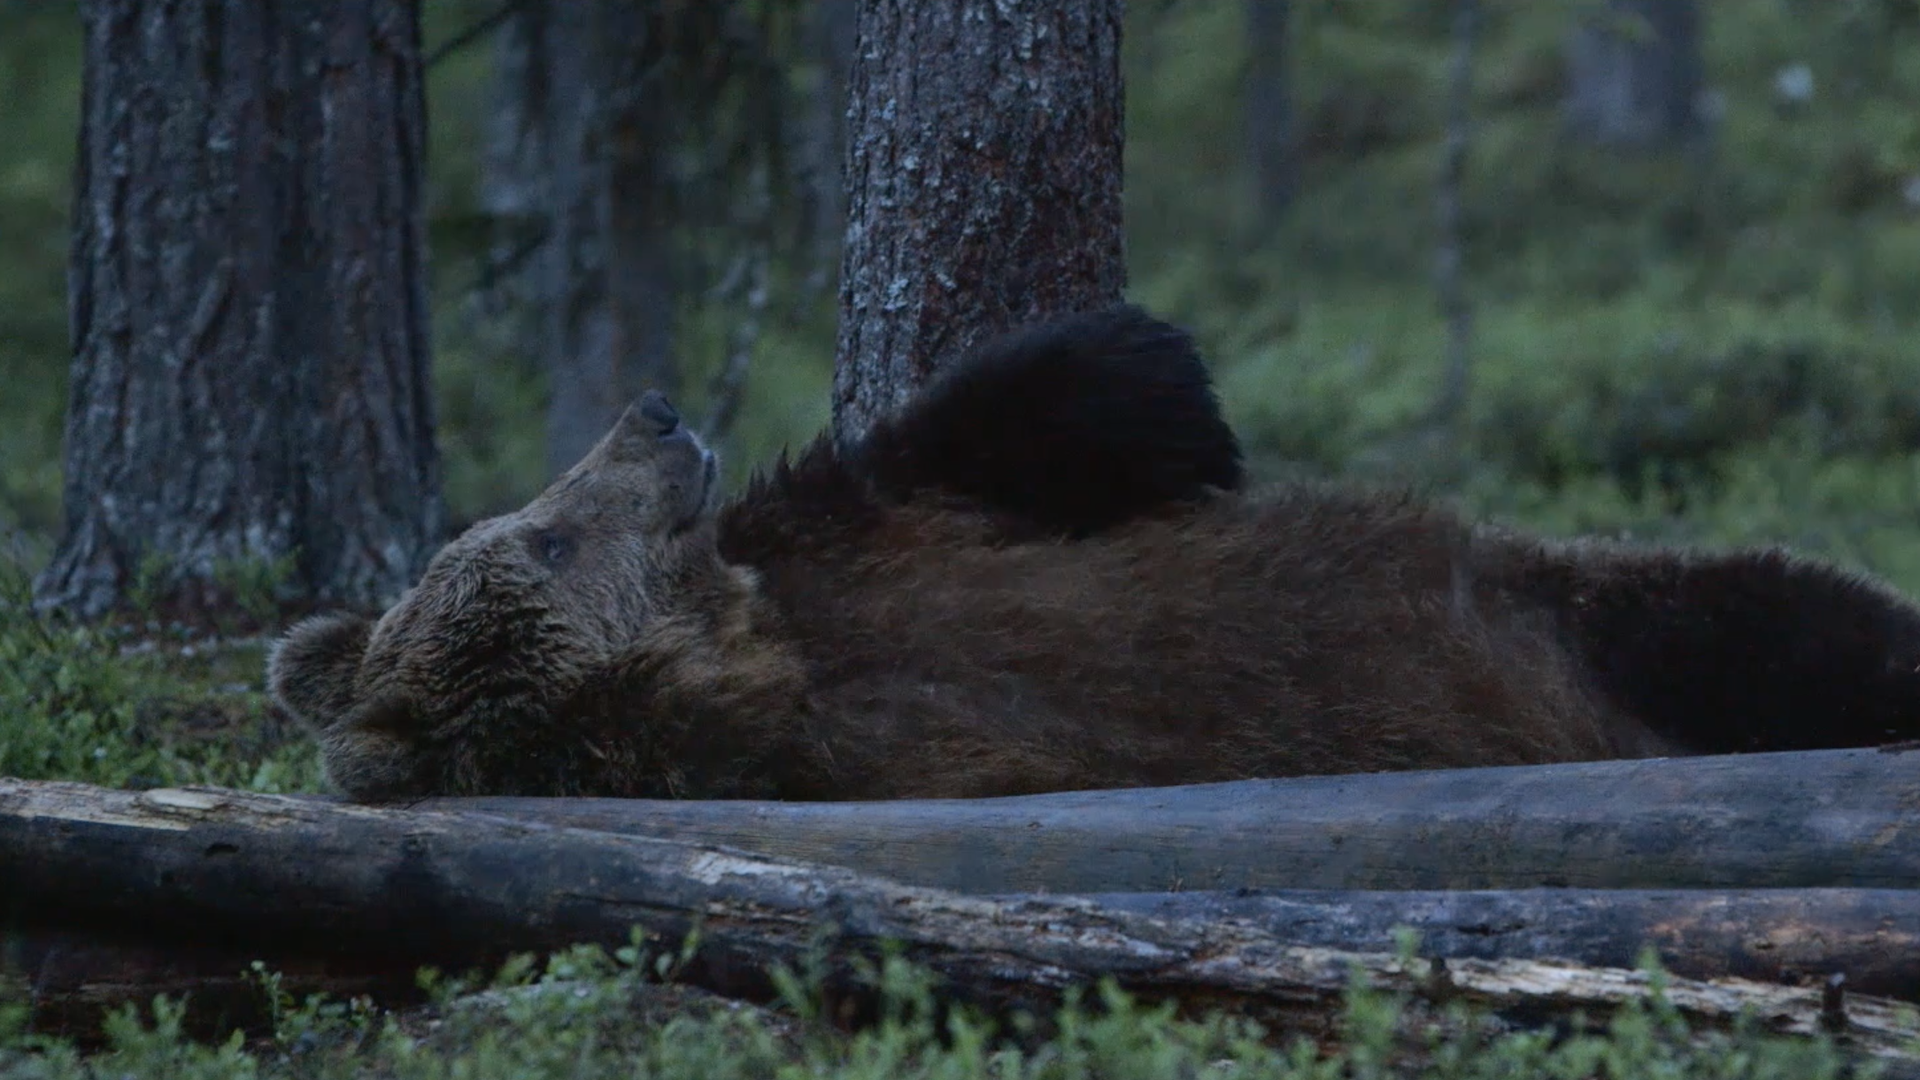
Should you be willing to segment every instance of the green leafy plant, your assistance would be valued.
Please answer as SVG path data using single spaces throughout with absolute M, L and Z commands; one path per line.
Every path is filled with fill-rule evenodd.
M 0 1073 L 49 1080 L 111 1077 L 414 1078 L 652 1078 L 678 1080 L 783 1077 L 829 1080 L 1366 1080 L 1418 1076 L 1447 1080 L 1604 1077 L 1608 1080 L 1869 1080 L 1881 1071 L 1875 1063 L 1849 1064 L 1831 1041 L 1769 1035 L 1751 1017 L 1724 1031 L 1694 1030 L 1665 997 L 1658 966 L 1648 962 L 1650 992 L 1602 1021 L 1520 1029 L 1458 1002 L 1422 1020 L 1401 995 L 1376 992 L 1357 979 L 1343 996 L 1331 1041 L 1273 1032 L 1250 1020 L 1222 1015 L 1179 1016 L 1170 1003 L 1146 1004 L 1106 982 L 1072 993 L 1054 1013 L 1000 1027 L 970 1010 L 936 1010 L 938 978 L 894 953 L 865 966 L 860 978 L 880 996 L 876 1021 L 851 1032 L 815 1025 L 796 1032 L 794 1002 L 821 1000 L 817 973 L 788 984 L 794 1000 L 771 1006 L 742 1006 L 659 982 L 637 935 L 634 946 L 609 953 L 591 946 L 560 951 L 542 963 L 516 956 L 486 980 L 431 978 L 429 1004 L 404 1013 L 378 1014 L 363 1002 L 293 1001 L 273 974 L 256 964 L 252 972 L 273 1013 L 270 1039 L 248 1041 L 240 1031 L 202 1042 L 187 1037 L 182 1003 L 160 997 L 146 1011 L 123 1007 L 106 1023 L 107 1046 L 89 1055 L 58 1039 L 29 1038 L 14 1012 L 0 1011 Z

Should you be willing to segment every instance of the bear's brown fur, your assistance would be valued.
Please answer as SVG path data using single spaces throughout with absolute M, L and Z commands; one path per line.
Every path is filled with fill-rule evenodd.
M 358 799 L 480 793 L 810 799 L 964 797 L 1296 775 L 1871 743 L 1920 734 L 1920 613 L 1886 588 L 1772 551 L 1715 556 L 1539 540 L 1464 523 L 1446 510 L 1407 499 L 1301 486 L 1242 491 L 1238 454 L 1185 337 L 1131 309 L 1069 318 L 1006 340 L 846 453 L 825 438 L 716 508 L 713 458 L 655 394 L 630 411 L 586 458 L 520 511 L 479 524 L 441 551 L 412 591 L 376 621 L 331 614 L 294 627 L 268 664 L 273 697 L 318 732 L 332 782 Z M 1044 400 L 1014 409 L 1012 396 L 1039 389 Z

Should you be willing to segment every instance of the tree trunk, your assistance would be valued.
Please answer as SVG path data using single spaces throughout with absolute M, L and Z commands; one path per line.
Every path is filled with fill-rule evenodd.
M 1281 222 L 1292 203 L 1298 182 L 1292 97 L 1289 87 L 1288 27 L 1291 14 L 1291 0 L 1247 0 L 1247 31 L 1251 52 L 1249 73 L 1245 96 L 1248 159 L 1260 208 L 1269 225 Z
M 1123 286 L 1121 0 L 1058 4 L 988 0 L 860 0 L 850 94 L 847 160 L 848 220 L 840 279 L 840 322 L 834 385 L 834 430 L 842 443 L 855 440 L 946 362 L 991 335 L 1034 318 L 1117 302 Z
M 680 393 L 680 373 L 672 352 L 673 286 L 662 152 L 669 144 L 660 81 L 645 82 L 653 17 L 645 0 L 544 1 L 531 4 L 522 18 L 546 21 L 527 71 L 530 94 L 537 79 L 545 109 L 534 116 L 544 128 L 548 233 L 539 271 L 545 366 L 549 379 L 548 468 L 555 475 L 574 465 L 641 391 L 653 387 L 671 396 Z
M 412 580 L 439 540 L 442 516 L 431 394 L 421 189 L 425 140 L 417 7 L 409 0 L 190 0 L 166 5 L 84 2 L 85 57 L 70 267 L 72 374 L 66 434 L 64 538 L 37 586 L 38 601 L 91 617 L 110 610 L 140 578 L 161 567 L 180 601 L 216 603 L 235 568 L 282 561 L 300 598 L 330 604 L 386 604 Z
M 1585 140 L 1604 145 L 1645 147 L 1687 142 L 1701 131 L 1697 103 L 1702 87 L 1701 14 L 1697 0 L 1610 0 L 1596 15 L 1582 20 L 1572 32 L 1568 49 L 1568 95 L 1565 115 L 1572 131 Z
M 1434 410 L 1436 423 L 1450 432 L 1456 432 L 1469 404 L 1473 315 L 1466 284 L 1467 256 L 1462 193 L 1466 162 L 1471 142 L 1471 113 L 1473 58 L 1479 13 L 1477 0 L 1454 0 L 1453 46 L 1447 93 L 1446 142 L 1435 194 L 1437 238 L 1434 272 L 1438 305 L 1446 324 L 1446 347 L 1441 383 Z
M 846 192 L 842 172 L 846 148 L 849 67 L 854 50 L 857 13 L 854 0 L 816 0 L 806 17 L 806 48 L 817 74 L 808 96 L 799 157 L 803 201 L 801 206 L 807 235 L 803 250 L 818 262 L 807 271 L 806 286 L 810 293 L 831 280 L 846 227 Z
M 1834 992 L 1857 982 L 1904 995 L 1920 987 L 1913 946 L 1920 937 L 1920 903 L 1913 892 L 1645 896 L 1551 891 L 1500 896 L 1233 895 L 964 897 L 816 864 L 781 862 L 719 848 L 539 825 L 487 815 L 393 810 L 207 789 L 125 792 L 86 785 L 0 781 L 0 872 L 8 928 L 46 1005 L 72 997 L 94 1002 L 146 986 L 144 970 L 176 983 L 198 966 L 247 955 L 340 985 L 392 985 L 417 965 L 488 966 L 517 951 L 544 951 L 587 942 L 619 946 L 637 923 L 657 949 L 675 950 L 697 924 L 702 945 L 682 977 L 729 994 L 763 995 L 775 965 L 797 966 L 823 940 L 830 971 L 844 977 L 853 957 L 870 957 L 887 942 L 943 977 L 942 997 L 994 1007 L 1047 1008 L 1065 988 L 1107 977 L 1148 998 L 1192 999 L 1297 1026 L 1326 1024 L 1357 966 L 1375 986 L 1425 997 L 1560 1014 L 1579 1009 L 1601 1014 L 1647 991 L 1646 975 L 1584 957 L 1619 958 L 1651 943 L 1676 970 L 1666 997 L 1689 1020 L 1721 1027 L 1750 1009 L 1775 1031 L 1843 1033 L 1868 1052 L 1894 1053 L 1916 1030 L 1889 999 Z M 1390 940 L 1400 921 L 1428 930 L 1434 943 L 1420 960 L 1401 963 Z M 46 976 L 49 939 L 93 952 L 60 980 Z M 1794 973 L 1846 975 L 1845 985 L 1770 986 Z
M 478 181 L 478 199 L 493 233 L 481 300 L 490 316 L 506 315 L 511 326 L 506 350 L 530 360 L 543 354 L 544 328 L 536 328 L 531 313 L 540 306 L 526 269 L 548 241 L 548 163 L 551 153 L 548 118 L 551 93 L 547 71 L 550 23 L 546 0 L 525 0 L 508 8 L 492 33 L 492 64 Z

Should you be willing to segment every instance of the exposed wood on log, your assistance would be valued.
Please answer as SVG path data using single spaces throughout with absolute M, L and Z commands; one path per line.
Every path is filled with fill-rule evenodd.
M 946 996 L 996 1007 L 1050 1005 L 1064 987 L 1107 975 L 1145 996 L 1177 995 L 1298 1028 L 1323 1024 L 1357 966 L 1378 987 L 1507 1007 L 1600 1013 L 1645 991 L 1637 972 L 1543 958 L 1403 962 L 1366 944 L 1380 928 L 1354 930 L 1353 947 L 1300 944 L 1260 898 L 1178 897 L 1106 902 L 1082 896 L 987 898 L 901 885 L 843 868 L 782 862 L 717 848 L 468 814 L 395 810 L 205 789 L 128 792 L 71 784 L 0 781 L 0 897 L 11 934 L 76 934 L 107 948 L 122 943 L 254 955 L 276 968 L 324 961 L 327 975 L 397 973 L 422 963 L 487 964 L 509 951 L 538 950 L 584 941 L 620 943 L 636 923 L 673 947 L 698 921 L 704 946 L 684 977 L 723 992 L 754 994 L 771 964 L 801 962 L 825 926 L 835 962 L 890 940 L 945 977 Z M 1693 1021 L 1720 1025 L 1750 1008 L 1773 1030 L 1813 1034 L 1834 1010 L 1819 986 L 1775 986 L 1747 978 L 1673 978 L 1668 998 Z M 1792 920 L 1881 907 L 1881 928 L 1843 927 L 1839 935 L 1857 955 L 1877 932 L 1896 945 L 1920 932 L 1912 894 L 1836 894 L 1770 906 L 1764 895 L 1732 899 L 1748 919 L 1774 912 L 1776 931 L 1811 956 Z M 1844 997 L 1844 1034 L 1862 1051 L 1890 1054 L 1920 1029 L 1911 1010 L 1879 996 Z M 1336 942 L 1351 912 L 1322 918 L 1322 934 Z M 1727 934 L 1709 903 L 1701 932 Z M 1556 907 L 1552 893 L 1537 893 L 1542 920 Z M 1911 985 L 1911 973 L 1876 969 L 1879 977 Z M 1713 948 L 1680 953 L 1711 964 Z M 1693 942 L 1683 921 L 1669 935 Z M 1641 913 L 1658 913 L 1657 900 L 1642 899 Z M 1588 910 L 1584 933 L 1601 926 Z
M 1291 946 L 1383 955 L 1395 952 L 1395 927 L 1408 927 L 1420 934 L 1419 956 L 1443 961 L 1555 959 L 1583 967 L 1633 969 L 1643 946 L 1654 948 L 1668 971 L 1703 979 L 1731 976 L 1758 982 L 1819 988 L 1827 976 L 1840 975 L 1848 992 L 1920 1002 L 1920 893 L 1876 890 L 1656 891 L 1533 890 L 1522 892 L 1302 892 L 1248 896 L 1221 893 L 1111 894 L 1063 898 L 1108 910 L 1197 923 L 1244 922 Z M 0 968 L 17 974 L 35 990 L 46 1024 L 83 1027 L 102 1005 L 192 991 L 217 1024 L 258 1021 L 259 1000 L 245 972 L 255 954 L 238 947 L 206 948 L 190 942 L 131 943 L 125 935 L 32 932 L 8 934 Z M 411 1001 L 412 971 L 404 963 L 285 954 L 276 965 L 288 987 L 343 996 L 365 993 L 390 1002 Z M 1033 897 L 993 898 L 1016 906 Z
M 1555 958 L 1593 967 L 1634 969 L 1644 948 L 1653 948 L 1667 971 L 1702 979 L 1734 977 L 1772 983 L 1811 985 L 1830 975 L 1843 975 L 1849 991 L 1920 1002 L 1920 891 L 1833 889 L 1679 890 L 1534 889 L 1513 891 L 1282 891 L 1247 895 L 1223 892 L 1086 894 L 1083 898 L 1103 908 L 1199 922 L 1245 921 L 1290 944 L 1366 952 L 1392 952 L 1396 926 L 1420 934 L 1419 955 L 1448 961 Z
M 993 800 L 826 804 L 485 798 L 429 800 L 416 809 L 480 810 L 603 831 L 726 845 L 770 856 L 846 866 L 908 883 L 971 893 L 1118 892 L 1253 888 L 1395 889 L 1920 887 L 1920 755 L 1864 750 L 1838 750 L 1246 781 L 1175 788 L 1078 792 Z

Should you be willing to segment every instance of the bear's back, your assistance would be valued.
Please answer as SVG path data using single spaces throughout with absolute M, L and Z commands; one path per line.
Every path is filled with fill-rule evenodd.
M 1136 521 L 1103 536 L 1075 542 L 993 543 L 965 508 L 915 504 L 886 510 L 858 550 L 845 549 L 824 564 L 764 566 L 770 596 L 809 664 L 817 729 L 842 797 L 978 796 L 1073 788 L 1183 783 L 1246 777 L 1551 761 L 1634 752 L 1633 738 L 1587 699 L 1546 615 L 1515 606 L 1480 582 L 1479 563 L 1505 557 L 1444 511 L 1405 500 L 1291 487 L 1216 498 L 1186 513 Z

